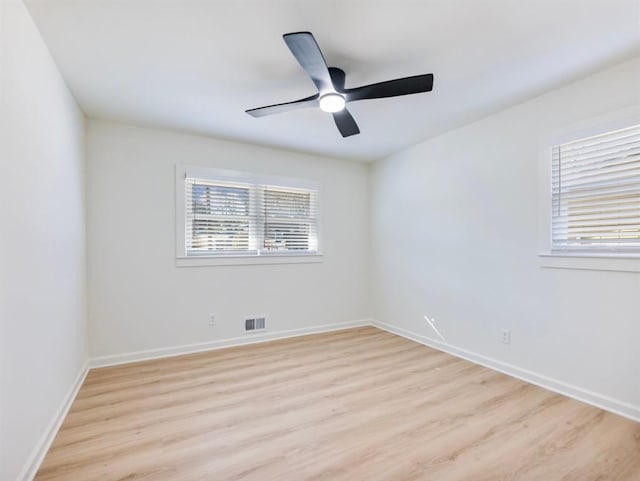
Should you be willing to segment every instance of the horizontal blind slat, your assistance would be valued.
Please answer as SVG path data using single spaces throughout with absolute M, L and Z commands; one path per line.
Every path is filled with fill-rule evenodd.
M 553 192 L 566 199 L 576 198 L 594 198 L 599 196 L 618 195 L 626 195 L 637 194 L 640 187 L 640 181 L 633 181 L 631 182 L 619 183 L 611 185 L 589 186 L 581 187 L 575 187 L 569 190 L 564 190 L 561 192 L 557 190 Z
M 562 177 L 563 181 L 579 179 L 583 178 L 596 177 L 602 175 L 615 173 L 623 171 L 631 171 L 639 169 L 638 163 L 638 159 L 634 158 L 619 159 L 621 160 L 618 162 L 609 162 L 598 165 L 588 169 L 574 169 L 570 170 L 562 168 Z M 560 177 L 559 172 L 552 174 L 552 180 L 556 182 L 559 181 Z

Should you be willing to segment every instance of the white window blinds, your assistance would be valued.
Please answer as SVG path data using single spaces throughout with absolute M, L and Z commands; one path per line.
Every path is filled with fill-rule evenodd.
M 640 124 L 631 127 L 559 145 L 553 148 L 552 171 L 552 244 L 554 250 L 640 251 Z
M 187 256 L 262 255 L 285 253 L 316 253 L 318 249 L 318 194 L 317 189 L 250 183 L 222 181 L 187 176 L 185 178 L 185 252 Z
M 285 189 L 269 186 L 263 188 L 262 214 L 264 239 L 263 248 L 269 251 L 317 251 L 317 211 L 317 196 L 313 191 Z
M 186 241 L 188 255 L 199 255 L 211 253 L 240 252 L 248 252 L 256 249 L 252 242 L 251 201 L 251 188 L 247 185 L 222 183 L 186 178 Z

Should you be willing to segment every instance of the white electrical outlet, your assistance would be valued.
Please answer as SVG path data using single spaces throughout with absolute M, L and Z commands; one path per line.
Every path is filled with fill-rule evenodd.
M 210 313 L 209 316 L 208 325 L 211 326 L 215 326 L 216 324 L 216 317 L 215 313 Z
M 501 329 L 501 342 L 504 344 L 510 344 L 511 340 L 511 334 L 510 330 L 506 329 Z

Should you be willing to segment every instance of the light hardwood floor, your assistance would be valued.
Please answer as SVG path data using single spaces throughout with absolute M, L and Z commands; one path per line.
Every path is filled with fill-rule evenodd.
M 342 331 L 95 370 L 90 372 L 35 480 L 40 481 L 113 481 L 117 480 L 174 481 L 320 481 L 400 481 L 419 480 L 442 481 L 553 481 L 640 480 L 640 424 L 625 419 L 374 328 L 359 328 Z

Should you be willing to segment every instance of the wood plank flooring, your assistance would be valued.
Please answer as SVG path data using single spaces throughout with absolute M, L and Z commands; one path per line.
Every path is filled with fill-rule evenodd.
M 235 481 L 359 481 L 471 481 L 640 480 L 640 424 L 633 422 L 388 333 L 368 327 L 93 370 L 89 374 L 37 476 L 35 481 Z

